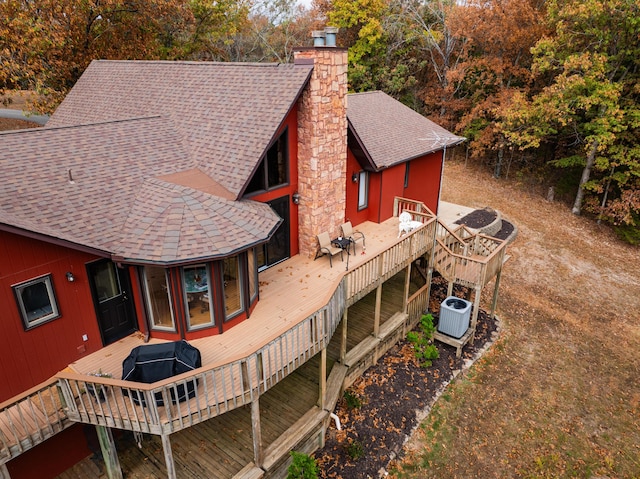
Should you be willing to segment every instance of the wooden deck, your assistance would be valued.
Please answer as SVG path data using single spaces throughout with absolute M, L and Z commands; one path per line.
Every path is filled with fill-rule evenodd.
M 228 479 L 239 473 L 246 464 L 253 461 L 250 406 L 243 406 L 227 413 L 171 435 L 171 441 L 178 477 L 206 477 L 214 479 Z M 273 446 L 292 424 L 298 421 L 316 405 L 319 397 L 319 357 L 317 355 L 260 397 L 260 413 L 263 444 Z M 126 432 L 117 439 L 118 454 L 125 477 L 134 478 L 165 477 L 166 473 L 161 440 L 157 435 L 145 434 L 141 449 L 136 445 L 133 434 Z M 374 325 L 375 295 L 374 291 L 350 308 L 347 349 L 350 350 L 372 335 Z M 382 325 L 402 308 L 402 296 L 404 285 L 404 274 L 398 274 L 384 284 L 381 318 Z M 86 459 L 61 475 L 58 479 L 100 478 L 105 477 L 100 457 Z M 328 347 L 328 371 L 339 358 L 340 341 L 337 333 Z
M 301 441 L 311 447 L 339 394 L 339 383 L 349 384 L 403 336 L 429 302 L 426 269 L 415 268 L 408 283 L 407 267 L 417 258 L 430 256 L 436 233 L 444 228 L 432 216 L 417 209 L 414 213 L 426 226 L 398 239 L 397 219 L 392 218 L 382 224 L 368 223 L 357 226 L 366 236 L 366 251 L 359 245 L 357 252 L 341 262 L 335 257 L 331 269 L 327 256 L 314 259 L 296 256 L 260 274 L 260 300 L 250 318 L 221 335 L 190 341 L 202 353 L 203 367 L 196 371 L 150 385 L 120 381 L 122 362 L 133 348 L 144 343 L 142 334 L 134 334 L 78 361 L 57 376 L 68 416 L 72 420 L 119 429 L 144 432 L 149 449 L 125 447 L 134 435 L 127 431 L 118 440 L 119 459 L 128 477 L 152 477 L 167 475 L 160 435 L 170 435 L 177 477 L 260 477 L 263 471 L 252 464 L 254 454 L 265 454 L 263 467 L 270 472 L 282 467 L 282 458 L 288 458 L 288 451 Z M 331 373 L 331 399 L 325 394 L 325 411 L 320 410 L 320 371 L 331 371 L 335 363 L 342 379 Z M 182 403 L 170 401 L 171 393 L 195 380 L 197 384 L 194 397 Z M 78 472 L 68 471 L 69 477 L 99 477 L 89 461 L 83 461 Z M 259 417 L 263 447 L 257 449 L 251 434 Z M 106 388 L 105 401 L 99 401 L 89 393 L 92 387 Z M 476 260 L 466 255 L 455 268 L 458 273 Z M 468 245 L 468 240 L 455 236 L 442 246 L 448 248 L 455 244 Z M 131 396 L 142 393 L 147 400 L 146 408 L 135 403 Z M 113 375 L 113 379 L 96 378 L 90 374 L 99 370 Z M 411 207 L 410 200 L 400 200 L 396 207 Z M 165 405 L 157 405 L 153 395 L 161 394 Z M 325 366 L 320 353 L 326 346 L 328 359 Z M 476 242 L 474 248 L 486 249 L 487 243 Z M 348 324 L 342 335 L 341 325 Z
M 259 274 L 260 300 L 249 319 L 220 335 L 189 341 L 201 351 L 203 365 L 222 365 L 247 356 L 276 338 L 325 305 L 331 294 L 346 272 L 346 254 L 343 262 L 335 258 L 331 269 L 328 257 L 320 257 L 316 260 L 297 255 Z M 87 374 L 100 370 L 110 373 L 116 378 L 121 378 L 122 363 L 133 347 L 144 344 L 142 334 L 134 334 L 70 364 L 71 368 L 78 373 Z M 381 224 L 367 222 L 356 227 L 366 236 L 366 253 L 362 254 L 362 250 L 359 244 L 355 255 L 349 255 L 349 271 L 398 242 L 397 219 L 392 218 Z M 163 340 L 152 339 L 153 344 Z

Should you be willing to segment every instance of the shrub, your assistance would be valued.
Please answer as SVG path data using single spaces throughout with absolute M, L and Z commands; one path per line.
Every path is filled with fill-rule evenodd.
M 362 406 L 362 402 L 360 398 L 355 394 L 349 390 L 345 390 L 343 396 L 345 399 L 348 408 L 351 409 L 357 409 L 361 407 Z
M 294 451 L 290 451 L 292 461 L 287 470 L 287 479 L 317 479 L 318 477 L 317 465 L 314 458 L 306 454 Z
M 419 324 L 419 331 L 411 331 L 407 333 L 407 340 L 413 344 L 415 354 L 422 367 L 428 367 L 432 365 L 432 360 L 439 358 L 439 352 L 436 346 L 432 342 L 436 328 L 433 324 L 433 316 L 430 314 L 423 314 Z
M 359 459 L 364 456 L 364 448 L 363 444 L 359 441 L 354 439 L 349 444 L 347 447 L 347 453 L 351 459 L 355 460 Z

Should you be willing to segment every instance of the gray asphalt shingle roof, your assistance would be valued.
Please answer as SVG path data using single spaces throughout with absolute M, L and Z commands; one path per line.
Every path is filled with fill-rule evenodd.
M 196 163 L 183 147 L 183 142 L 170 119 L 159 117 L 144 118 L 79 126 L 39 129 L 0 133 L 0 167 L 3 182 L 0 188 L 0 222 L 16 227 L 99 250 L 130 261 L 170 263 L 230 254 L 237 249 L 265 241 L 281 221 L 268 205 L 252 201 L 231 201 L 207 192 L 157 179 L 176 172 L 194 168 Z
M 184 141 L 187 154 L 196 160 L 199 168 L 238 197 L 274 136 L 308 80 L 312 69 L 311 65 L 204 62 L 132 61 L 102 61 L 93 61 L 49 121 L 47 127 L 74 125 L 152 115 L 159 115 L 170 118 Z
M 378 170 L 461 143 L 465 138 L 455 135 L 384 93 L 380 91 L 349 94 L 348 99 L 347 115 L 350 128 L 355 133 L 375 167 Z

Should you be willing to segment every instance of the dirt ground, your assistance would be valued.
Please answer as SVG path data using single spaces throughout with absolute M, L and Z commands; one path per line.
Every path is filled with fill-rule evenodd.
M 510 247 L 501 282 L 498 309 L 501 331 L 497 340 L 470 369 L 451 380 L 453 371 L 461 366 L 448 347 L 439 346 L 441 357 L 426 372 L 412 362 L 413 352 L 406 342 L 391 350 L 348 391 L 360 404 L 353 408 L 343 397 L 336 411 L 342 422 L 342 432 L 330 427 L 325 448 L 316 454 L 320 467 L 320 477 L 350 479 L 383 477 L 410 478 L 640 478 L 640 250 L 619 242 L 609 230 L 588 219 L 573 216 L 565 205 L 547 202 L 542 196 L 515 181 L 497 180 L 485 172 L 450 160 L 444 172 L 443 200 L 478 208 L 494 208 L 519 229 L 517 240 Z M 465 358 L 469 361 L 489 338 L 493 327 L 484 315 L 478 323 L 483 332 L 472 348 L 465 348 Z M 488 284 L 481 305 L 487 309 L 494 284 Z M 420 414 L 429 414 L 415 430 Z M 428 405 L 442 393 L 432 409 Z
M 444 173 L 443 200 L 478 208 L 493 207 L 519 228 L 518 238 L 510 247 L 501 282 L 498 309 L 503 328 L 500 339 L 469 372 L 454 381 L 404 448 L 402 461 L 390 473 L 391 477 L 424 478 L 636 478 L 640 477 L 640 249 L 621 243 L 608 229 L 588 219 L 572 215 L 567 206 L 548 202 L 540 195 L 515 181 L 497 180 L 484 171 L 448 161 Z M 489 286 L 482 303 L 489 305 Z

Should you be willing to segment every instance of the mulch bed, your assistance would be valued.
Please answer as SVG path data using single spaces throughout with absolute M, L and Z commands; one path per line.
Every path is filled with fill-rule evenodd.
M 455 370 L 461 369 L 465 360 L 474 358 L 477 352 L 490 341 L 498 324 L 480 309 L 475 340 L 463 349 L 462 358 L 455 358 L 455 348 L 436 342 L 440 354 L 430 367 L 421 367 L 415 359 L 412 345 L 405 340 L 393 347 L 381 359 L 350 387 L 339 401 L 335 412 L 341 420 L 342 430 L 338 431 L 333 423 L 329 428 L 324 448 L 314 454 L 319 466 L 319 477 L 349 479 L 376 478 L 382 476 L 390 461 L 396 457 L 419 421 L 418 414 L 432 405 L 438 394 L 452 378 Z M 430 308 L 436 318 L 440 303 L 446 298 L 446 281 L 437 275 L 433 280 Z M 463 297 L 466 290 L 457 286 L 453 289 L 455 295 Z M 348 402 L 353 406 L 354 398 L 362 404 L 358 407 L 349 407 Z
M 497 211 L 487 208 L 477 209 L 466 215 L 455 222 L 457 224 L 468 226 L 468 227 L 478 229 L 486 226 L 492 223 L 497 217 Z

